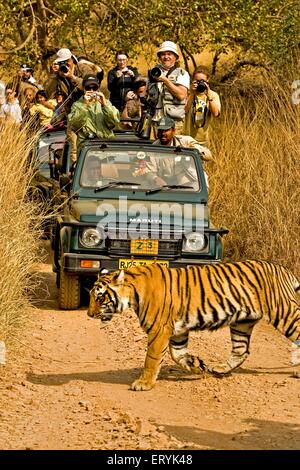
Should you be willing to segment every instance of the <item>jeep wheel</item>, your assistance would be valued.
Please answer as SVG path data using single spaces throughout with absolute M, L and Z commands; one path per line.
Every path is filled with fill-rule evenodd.
M 77 309 L 80 305 L 80 289 L 81 291 L 80 279 L 78 275 L 70 274 L 61 270 L 60 275 L 59 300 L 59 306 L 61 309 L 72 310 Z

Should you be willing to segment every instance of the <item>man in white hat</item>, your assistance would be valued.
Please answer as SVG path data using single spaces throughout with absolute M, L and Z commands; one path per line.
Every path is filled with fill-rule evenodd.
M 52 66 L 53 74 L 50 76 L 45 84 L 45 89 L 50 99 L 52 99 L 59 95 L 63 96 L 63 110 L 60 115 L 60 118 L 67 122 L 67 116 L 71 111 L 72 105 L 82 97 L 83 93 L 83 76 L 94 72 L 92 62 L 81 69 L 78 65 L 78 58 L 67 48 L 61 48 L 56 54 L 56 58 Z M 77 138 L 76 134 L 67 123 L 67 139 L 70 144 L 71 161 L 75 162 L 77 158 L 77 148 L 76 144 Z
M 36 84 L 36 81 L 34 77 L 33 76 L 33 68 L 29 66 L 26 64 L 21 64 L 19 71 L 19 76 L 20 76 L 22 81 L 27 82 L 31 84 Z
M 164 41 L 161 45 L 157 53 L 160 63 L 149 71 L 149 78 L 148 97 L 155 107 L 155 110 L 152 122 L 155 124 L 163 117 L 171 117 L 175 122 L 176 133 L 181 134 L 185 115 L 184 107 L 186 103 L 188 92 L 190 85 L 190 78 L 188 72 L 179 66 L 178 62 L 179 56 L 176 44 L 171 41 Z

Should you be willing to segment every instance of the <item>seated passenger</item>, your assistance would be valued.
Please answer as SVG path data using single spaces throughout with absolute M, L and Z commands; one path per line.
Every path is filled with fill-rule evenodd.
M 183 169 L 183 159 L 178 159 L 176 154 L 174 154 L 174 158 L 162 159 L 157 159 L 153 158 L 147 164 L 150 174 L 146 174 L 148 179 L 152 173 L 153 182 L 158 186 L 162 186 L 168 184 L 185 184 L 185 182 L 195 179 L 193 176 L 195 169 L 192 171 L 187 168 L 187 160 Z M 175 135 L 175 121 L 168 117 L 164 117 L 159 121 L 157 129 L 158 131 L 158 138 L 152 145 L 157 145 L 194 148 L 199 151 L 201 159 L 205 161 L 208 161 L 212 159 L 211 153 L 209 149 L 199 144 L 196 140 L 189 136 L 181 135 Z M 169 183 L 171 177 L 173 182 Z M 207 176 L 205 172 L 206 181 L 207 183 Z
M 48 100 L 47 93 L 43 90 L 38 90 L 35 97 L 35 104 L 31 107 L 29 111 L 31 116 L 38 114 L 39 120 L 40 125 L 44 127 L 50 124 L 53 114 L 54 109 L 57 104 L 56 100 Z
M 81 182 L 82 186 L 97 186 L 98 181 L 101 180 L 102 175 L 101 174 L 101 162 L 98 157 L 94 156 L 91 156 L 86 163 L 82 174 L 82 178 Z

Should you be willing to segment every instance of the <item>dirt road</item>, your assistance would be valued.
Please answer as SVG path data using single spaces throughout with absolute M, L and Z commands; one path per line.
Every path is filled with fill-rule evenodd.
M 128 389 L 129 384 L 139 375 L 144 361 L 146 346 L 146 336 L 139 327 L 137 319 L 129 316 L 116 318 L 104 328 L 100 329 L 99 321 L 87 318 L 86 309 L 66 312 L 58 310 L 55 280 L 50 263 L 39 266 L 48 294 L 41 290 L 39 301 L 30 316 L 31 323 L 24 334 L 18 357 L 9 352 L 7 365 L 0 368 L 0 449 L 219 449 L 300 449 L 300 380 L 292 378 L 290 365 L 291 349 L 289 342 L 270 326 L 262 323 L 256 327 L 253 336 L 251 356 L 240 370 L 222 379 L 207 375 L 189 375 L 176 367 L 168 356 L 165 361 L 156 387 L 150 392 L 133 392 Z M 190 349 L 198 352 L 207 362 L 222 360 L 230 348 L 229 331 L 226 329 L 215 333 L 194 334 L 191 339 Z

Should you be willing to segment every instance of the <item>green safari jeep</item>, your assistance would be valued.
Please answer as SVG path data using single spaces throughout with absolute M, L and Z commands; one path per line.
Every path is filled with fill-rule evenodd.
M 105 268 L 109 271 L 154 263 L 160 263 L 166 266 L 175 267 L 206 263 L 216 263 L 222 259 L 223 251 L 222 236 L 229 231 L 223 228 L 215 228 L 210 220 L 206 179 L 199 153 L 195 149 L 154 145 L 149 141 L 124 142 L 91 140 L 86 142 L 80 153 L 73 177 L 69 185 L 69 196 L 62 214 L 57 218 L 54 245 L 54 270 L 57 275 L 57 285 L 59 289 L 59 304 L 61 309 L 75 309 L 80 306 L 83 292 L 91 288 L 101 268 Z

